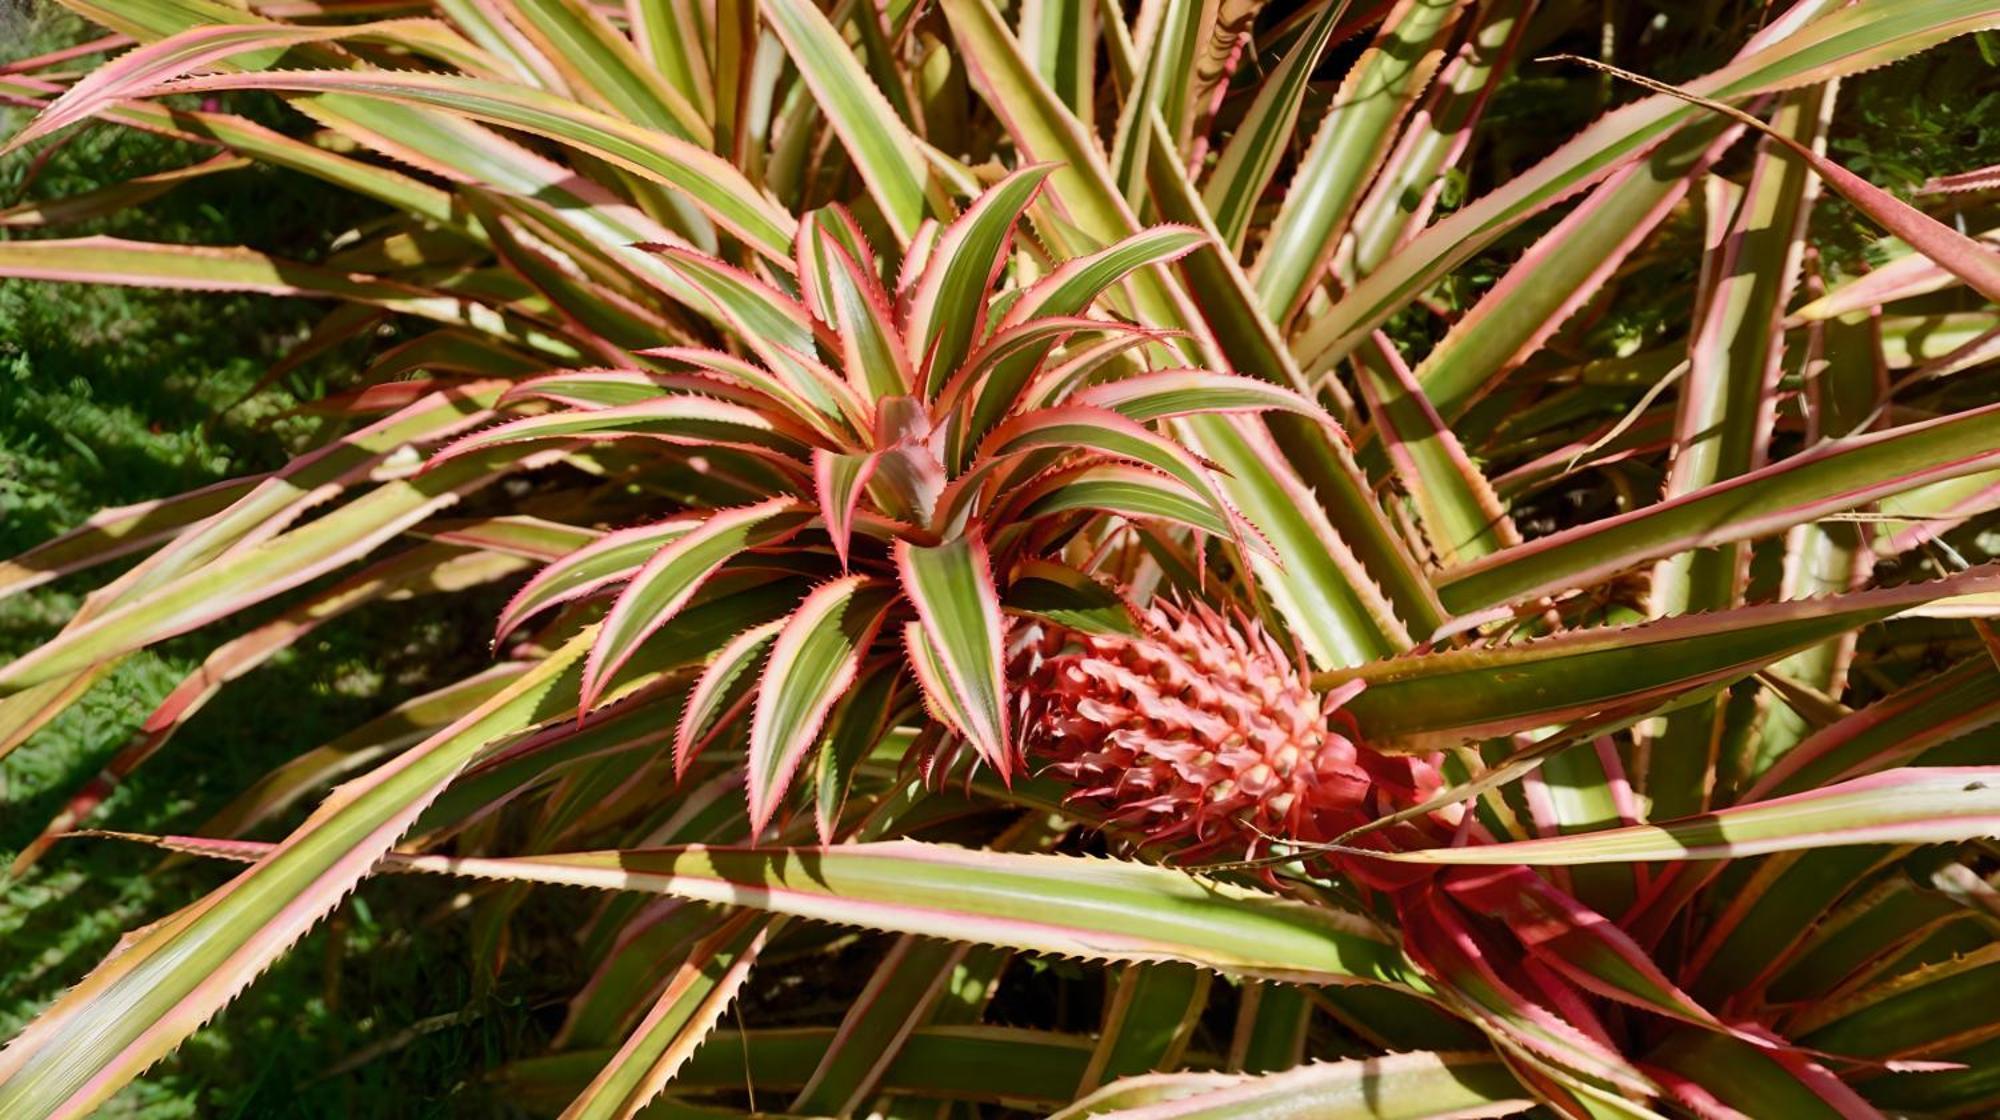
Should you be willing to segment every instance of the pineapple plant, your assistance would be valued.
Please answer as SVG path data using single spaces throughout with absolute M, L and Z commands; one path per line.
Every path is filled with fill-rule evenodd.
M 144 128 L 205 151 L 187 177 L 268 166 L 317 177 L 378 207 L 313 261 L 42 229 L 163 186 L 39 208 L 0 249 L 5 277 L 312 297 L 332 305 L 272 376 L 341 349 L 362 356 L 318 402 L 315 443 L 276 473 L 109 511 L 0 567 L 0 595 L 125 561 L 44 644 L 0 667 L 0 752 L 22 748 L 134 652 L 192 633 L 229 633 L 14 863 L 28 877 L 82 843 L 145 843 L 234 871 L 200 902 L 141 926 L 0 1050 L 0 1115 L 83 1116 L 117 1099 L 352 895 L 444 878 L 475 925 L 469 967 L 504 984 L 531 945 L 508 936 L 569 885 L 599 892 L 556 956 L 583 976 L 546 1037 L 479 1071 L 476 1108 L 578 1116 L 875 1115 L 1829 1117 L 1985 1115 L 1995 1104 L 1991 837 L 2000 816 L 1991 520 L 2000 452 L 1992 347 L 2000 278 L 1977 167 L 1904 199 L 1827 156 L 1845 96 L 2000 26 L 2000 7 L 1970 0 L 1722 5 L 1702 17 L 1502 0 L 1277 5 L 639 0 L 362 1 L 65 0 L 105 37 L 0 69 L 0 95 L 29 113 L 11 157 L 74 127 Z M 283 768 L 183 835 L 102 831 L 105 788 L 200 729 L 197 710 L 351 611 L 488 594 L 500 603 L 476 674 L 437 681 Z M 1537 88 L 1601 109 L 1564 136 L 1520 136 L 1505 111 Z M 1055 1002 L 1054 956 L 1086 969 L 1095 1028 L 1008 1011 Z M 1821 252 L 1810 218 L 1837 207 L 1883 234 L 1861 261 Z M 861 961 L 861 988 L 791 1018 L 780 993 Z M 1647 76 L 1665 56 L 1707 61 L 1676 85 Z M 284 128 L 234 111 L 249 96 L 288 106 Z

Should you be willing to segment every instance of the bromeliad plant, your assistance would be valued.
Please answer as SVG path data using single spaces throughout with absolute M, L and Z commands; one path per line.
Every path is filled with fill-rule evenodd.
M 262 162 L 314 175 L 384 207 L 322 262 L 85 236 L 0 242 L 6 276 L 316 296 L 337 304 L 273 375 L 342 345 L 378 339 L 350 384 L 315 405 L 332 434 L 278 473 L 106 513 L 0 569 L 7 592 L 141 554 L 44 646 L 0 668 L 0 750 L 21 744 L 133 651 L 269 603 L 278 613 L 219 646 L 16 865 L 23 871 L 229 683 L 351 609 L 513 582 L 492 664 L 302 755 L 171 849 L 249 865 L 204 900 L 142 929 L 0 1052 L 0 1115 L 83 1116 L 173 1049 L 372 873 L 470 877 L 488 930 L 551 883 L 611 891 L 575 944 L 590 973 L 552 1048 L 496 1071 L 517 1100 L 578 1116 L 712 1115 L 771 1102 L 797 1115 L 915 1114 L 1004 1105 L 1081 1116 L 1979 1116 L 1997 1101 L 1991 861 L 2000 779 L 1986 731 L 2000 716 L 1988 511 L 2000 495 L 1996 250 L 1824 157 L 1842 80 L 2000 24 L 2000 7 L 1970 0 L 1803 0 L 1767 19 L 1647 20 L 1635 42 L 1729 62 L 1676 88 L 1545 62 L 1566 92 L 1622 103 L 1524 166 L 1487 116 L 1532 51 L 1626 39 L 1529 0 L 1103 5 L 513 0 L 396 5 L 69 0 L 110 36 L 0 73 L 0 94 L 36 112 L 15 147 L 89 119 L 222 148 L 181 178 Z M 797 917 L 896 934 L 837 1021 L 774 1031 L 753 1019 L 768 974 L 834 951 Z M 987 1024 L 995 992 L 1040 953 L 1107 964 L 1102 1030 L 1086 1036 Z M 1806 225 L 1823 188 L 1887 230 L 1882 266 L 1850 276 L 1814 258 Z M 170 187 L 155 179 L 9 213 L 15 226 L 84 218 Z M 180 94 L 278 95 L 309 123 L 288 134 Z M 1446 207 L 1447 172 L 1469 168 L 1470 196 Z
M 885 682 L 912 675 L 942 727 L 1003 775 L 1017 768 L 1001 674 L 1002 593 L 1025 581 L 1084 582 L 1083 574 L 1041 558 L 1097 515 L 1129 516 L 1241 541 L 1253 540 L 1193 455 L 1146 425 L 1168 417 L 1279 409 L 1332 422 L 1303 397 L 1264 381 L 1196 369 L 1160 370 L 1089 386 L 1098 368 L 1157 334 L 1081 313 L 1133 270 L 1191 249 L 1199 235 L 1169 227 L 1133 236 L 990 301 L 991 282 L 1005 271 L 1016 224 L 1050 170 L 1034 167 L 1006 177 L 945 228 L 923 227 L 892 298 L 859 226 L 841 209 L 820 210 L 800 224 L 795 256 L 800 300 L 712 257 L 660 246 L 676 275 L 711 298 L 714 312 L 755 360 L 724 350 L 669 346 L 639 352 L 699 375 L 623 370 L 573 370 L 526 379 L 500 399 L 553 401 L 562 409 L 501 424 L 451 442 L 426 469 L 487 449 L 558 440 L 661 439 L 671 456 L 777 495 L 749 505 L 692 512 L 607 535 L 547 566 L 510 602 L 499 623 L 502 638 L 539 612 L 621 585 L 590 644 L 579 686 L 579 716 L 586 716 L 642 646 L 695 600 L 708 580 L 761 571 L 825 579 L 791 613 L 742 631 L 715 655 L 689 691 L 674 742 L 675 776 L 683 779 L 697 751 L 753 706 L 746 749 L 752 834 L 765 831 L 841 695 L 860 678 Z M 860 758 L 829 756 L 816 809 L 821 840 L 831 839 L 847 774 Z M 908 652 L 881 655 L 875 637 L 893 620 L 891 645 Z M 847 708 L 845 719 L 880 720 L 882 712 Z M 890 691 L 863 693 L 879 707 Z

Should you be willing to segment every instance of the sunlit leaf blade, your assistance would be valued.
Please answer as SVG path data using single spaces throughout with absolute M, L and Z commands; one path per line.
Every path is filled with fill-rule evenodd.
M 1541 163 L 1432 225 L 1348 293 L 1328 315 L 1312 323 L 1293 347 L 1309 372 L 1327 367 L 1428 285 L 1527 218 L 1609 174 L 1668 131 L 1691 120 L 1697 110 L 1662 94 L 1609 112 Z M 1912 5 L 1893 0 L 1864 0 L 1777 39 L 1684 87 L 1705 96 L 1734 99 L 1842 77 L 1897 60 L 1961 34 L 1993 26 L 2000 18 L 1979 0 Z
M 1156 866 L 1104 859 L 967 850 L 908 840 L 813 848 L 691 847 L 490 859 L 397 855 L 384 865 L 396 870 L 663 893 L 851 925 L 1103 960 L 1184 961 L 1231 974 L 1337 983 L 1400 981 L 1400 957 L 1370 920 L 1332 907 L 1310 905 Z M 262 850 L 259 845 L 224 847 L 194 838 L 165 838 L 168 848 L 233 859 Z
M 736 997 L 774 922 L 751 911 L 731 917 L 689 951 L 688 958 L 678 967 L 651 1011 L 592 1082 L 562 1115 L 569 1120 L 595 1120 L 632 1117 L 663 1090 L 683 1063 L 693 1054 Z
M 416 49 L 479 71 L 488 67 L 481 53 L 444 24 L 436 20 L 408 19 L 313 28 L 257 21 L 193 27 L 168 39 L 138 47 L 91 71 L 7 142 L 4 151 L 13 149 L 95 115 L 122 97 L 142 96 L 160 83 L 235 56 L 257 52 L 259 57 L 246 61 L 255 69 L 272 64 L 285 49 L 309 43 L 341 39 L 382 42 Z
M 1759 119 L 1729 105 L 1682 88 L 1641 78 L 1626 71 L 1609 68 L 1623 77 L 1747 124 L 1773 139 L 1810 166 L 1832 188 L 1862 212 L 1990 300 L 2000 300 L 2000 253 L 1927 215 Z
M 813 454 L 816 497 L 819 501 L 821 518 L 843 568 L 848 566 L 854 515 L 863 491 L 873 474 L 878 460 L 875 455 L 845 454 L 816 449 Z
M 619 119 L 562 98 L 511 84 L 461 76 L 397 71 L 285 71 L 179 79 L 155 90 L 161 94 L 236 89 L 264 89 L 303 93 L 336 93 L 432 108 L 544 136 L 629 169 L 663 185 L 685 192 L 715 221 L 776 262 L 789 264 L 789 247 L 796 222 L 726 162 L 679 139 Z
M 1317 421 L 1337 432 L 1339 426 L 1321 406 L 1290 390 L 1268 381 L 1206 370 L 1157 370 L 1091 386 L 1069 398 L 1076 405 L 1104 408 L 1140 423 L 1181 416 L 1236 412 L 1283 411 Z
M 846 146 L 898 239 L 908 239 L 924 215 L 928 173 L 912 137 L 835 28 L 810 0 L 760 0 L 760 7 Z
M 400 532 L 455 502 L 464 494 L 523 464 L 522 459 L 467 456 L 445 467 L 409 480 L 388 483 L 326 516 L 184 575 L 96 618 L 0 668 L 0 695 L 69 673 L 225 616 L 236 606 L 285 591 L 362 556 Z M 233 589 L 236 600 L 215 594 L 218 586 Z
M 79 527 L 0 563 L 0 598 L 16 594 L 74 572 L 130 554 L 175 535 L 185 527 L 229 506 L 261 481 L 255 476 L 218 483 L 174 497 L 101 511 Z
M 1408 749 L 1452 745 L 1464 740 L 1525 730 L 1612 710 L 1661 705 L 1740 677 L 1827 636 L 1891 616 L 1914 605 L 1992 584 L 2000 575 L 1989 569 L 1977 569 L 1955 577 L 1833 597 L 1765 604 L 1632 626 L 1574 630 L 1555 637 L 1495 647 L 1404 656 L 1356 669 L 1320 674 L 1322 689 L 1355 680 L 1367 686 L 1344 705 L 1370 732 L 1376 745 Z
M 1921 844 L 1993 837 L 2000 829 L 2000 767 L 1938 767 L 1903 769 L 1829 785 L 1813 791 L 1722 809 L 1690 818 L 1561 837 L 1465 847 L 1386 853 L 1379 858 L 1418 863 L 1567 865 L 1654 860 L 1721 859 L 1844 844 Z
M 588 645 L 588 633 L 419 746 L 336 792 L 302 827 L 223 888 L 151 928 L 102 964 L 0 1052 L 0 1110 L 25 1117 L 81 1117 L 89 1114 L 116 1090 L 180 1043 L 259 974 L 358 882 L 448 780 L 494 738 L 558 716 L 574 696 L 575 669 Z
M 2000 406 L 1988 406 L 1820 445 L 1764 468 L 1668 500 L 1511 547 L 1440 576 L 1439 593 L 1446 605 L 1461 613 L 1509 603 L 1610 575 L 1629 566 L 1676 552 L 1774 534 L 1792 526 L 1940 480 L 1963 477 L 2000 464 Z
M 1289 320 L 1320 277 L 1385 149 L 1394 141 L 1394 129 L 1440 63 L 1444 32 L 1465 5 L 1455 0 L 1405 0 L 1393 8 L 1378 38 L 1350 69 L 1294 175 L 1255 268 L 1256 289 L 1266 311 L 1280 324 Z
M 1352 917 L 1328 909 L 1301 907 L 1243 889 L 1201 882 L 1174 870 L 1064 857 L 978 853 L 901 841 L 789 851 L 682 850 L 642 858 L 626 852 L 623 863 L 601 855 L 574 863 L 551 856 L 552 874 L 594 884 L 706 894 L 735 892 L 739 904 L 904 932 L 929 933 L 1027 949 L 1115 959 L 1185 959 L 1229 972 L 1315 974 L 1341 979 L 1394 977 L 1394 954 Z M 530 858 L 519 864 L 529 874 L 542 864 Z
M 585 596 L 633 574 L 662 548 L 699 527 L 695 518 L 681 518 L 612 532 L 554 562 L 532 577 L 510 600 L 499 616 L 495 640 L 502 640 L 526 620 L 541 611 Z
M 933 390 L 943 385 L 947 373 L 957 370 L 984 331 L 989 293 L 1005 268 L 1019 218 L 1037 196 L 1052 167 L 1032 166 L 1018 170 L 980 196 L 963 214 L 944 229 L 911 296 L 907 315 L 911 363 Z
M 720 731 L 747 701 L 771 642 L 775 639 L 785 620 L 776 620 L 746 629 L 721 648 L 690 691 L 674 736 L 673 751 L 676 779 L 684 777 L 703 746 Z
M 1175 479 L 1132 464 L 1107 463 L 1045 477 L 1023 493 L 1022 519 L 1036 519 L 1079 510 L 1092 510 L 1135 519 L 1155 519 L 1190 528 L 1220 539 L 1228 539 L 1237 528 L 1217 513 L 1214 504 Z
M 1259 1075 L 1207 1073 L 1151 1074 L 1114 1083 L 1056 1115 L 1066 1120 L 1092 1116 L 1132 1120 L 1226 1120 L 1255 1116 L 1280 1120 L 1438 1120 L 1506 1116 L 1526 1108 L 1532 1101 L 1497 1057 L 1487 1054 L 1413 1053 L 1308 1065 L 1287 1072 Z
M 1224 150 L 1203 192 L 1203 203 L 1211 214 L 1224 244 L 1239 252 L 1253 210 L 1292 139 L 1308 83 L 1335 26 L 1347 8 L 1346 0 L 1326 3 L 1261 86 L 1244 119 Z
M 821 586 L 805 599 L 778 633 L 760 677 L 748 751 L 748 781 L 753 834 L 761 834 L 778 811 L 808 750 L 816 744 L 828 713 L 854 683 L 864 655 L 881 626 L 894 597 L 887 587 L 861 576 L 846 576 Z
M 715 572 L 744 551 L 785 539 L 803 527 L 806 518 L 789 498 L 776 498 L 755 505 L 711 514 L 696 527 L 660 548 L 633 574 L 605 618 L 586 665 L 579 698 L 579 712 L 589 711 L 612 678 L 647 640 L 678 613 Z
M 1015 748 L 1010 738 L 1002 656 L 1004 625 L 986 547 L 977 534 L 971 532 L 936 547 L 919 547 L 900 540 L 896 547 L 896 559 L 904 593 L 915 606 L 925 634 L 944 672 L 955 697 L 954 706 L 966 722 L 959 728 L 986 762 L 1002 775 L 1012 773 Z
M 798 450 L 801 442 L 764 412 L 706 397 L 679 396 L 618 407 L 557 412 L 515 420 L 481 430 L 452 444 L 431 461 L 434 468 L 461 455 L 504 444 L 553 440 L 651 438 L 688 443 L 723 443 L 746 447 L 790 451 Z

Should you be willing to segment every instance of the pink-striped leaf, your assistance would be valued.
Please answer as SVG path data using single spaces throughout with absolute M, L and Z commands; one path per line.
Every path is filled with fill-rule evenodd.
M 1467 1120 L 1514 1115 L 1537 1103 L 1496 1054 L 1416 1052 L 1309 1064 L 1266 1074 L 1191 1072 L 1148 1073 L 1114 1082 L 1052 1116 L 1051 1120 L 1215 1120 L 1256 1117 L 1260 1120 Z
M 976 341 L 985 335 L 988 302 L 993 286 L 1006 266 L 1016 224 L 1055 168 L 1038 164 L 1017 169 L 981 195 L 961 216 L 946 226 L 911 294 L 906 312 L 911 364 L 919 370 L 921 384 L 940 387 L 959 368 Z
M 818 248 L 802 267 L 814 266 L 816 288 L 811 291 L 824 305 L 821 316 L 838 335 L 845 378 L 854 392 L 869 402 L 913 392 L 918 383 L 895 312 L 873 269 L 844 242 L 823 231 L 824 218 L 802 224 L 802 230 L 814 231 Z M 865 246 L 855 231 L 851 240 Z
M 165 582 L 67 630 L 62 635 L 0 668 L 0 695 L 82 671 L 105 660 L 227 616 L 243 606 L 293 588 L 362 557 L 400 533 L 512 470 L 538 466 L 533 458 L 493 461 L 481 456 L 469 456 L 419 478 L 386 483 L 344 507 L 299 528 L 247 546 Z
M 1332 905 L 1311 905 L 1235 884 L 1201 879 L 1174 868 L 1112 859 L 976 850 L 902 840 L 802 848 L 690 846 L 487 859 L 391 853 L 382 862 L 384 870 L 649 892 L 875 929 L 1100 960 L 1185 961 L 1233 975 L 1328 983 L 1401 983 L 1407 965 L 1374 920 Z M 178 851 L 225 859 L 258 858 L 270 845 L 189 837 L 135 838 Z
M 935 703 L 945 703 L 934 690 L 947 684 L 963 723 L 957 729 L 987 763 L 1003 776 L 1014 772 L 1015 752 L 1009 728 L 1003 660 L 1005 627 L 985 543 L 977 526 L 959 537 L 935 547 L 920 547 L 898 540 L 894 551 L 904 593 L 915 606 L 927 641 L 944 676 L 942 681 L 919 675 Z
M 1188 490 L 1184 483 L 1141 466 L 1117 462 L 1093 464 L 1041 476 L 1014 496 L 1021 521 L 1028 521 L 1086 509 L 1140 520 L 1159 521 L 1192 529 L 1220 540 L 1240 539 L 1259 555 L 1275 560 L 1277 556 L 1255 528 L 1225 519 L 1204 496 Z
M 775 263 L 790 267 L 789 245 L 797 222 L 726 161 L 679 138 L 614 117 L 563 98 L 514 84 L 461 76 L 407 71 L 283 71 L 184 78 L 153 88 L 155 94 L 197 93 L 239 89 L 338 94 L 438 110 L 543 136 L 627 169 L 656 183 L 684 192 L 714 220 Z
M 587 661 L 580 688 L 579 715 L 589 711 L 611 680 L 647 639 L 685 607 L 709 577 L 743 551 L 782 541 L 803 528 L 808 518 L 791 498 L 776 498 L 750 506 L 708 514 L 696 527 L 660 548 L 631 578 L 606 617 Z
M 673 748 L 676 779 L 683 778 L 700 751 L 747 706 L 764 655 L 786 621 L 782 617 L 748 629 L 734 638 L 716 654 L 688 694 L 676 731 Z
M 725 919 L 715 931 L 691 948 L 644 1019 L 581 1094 L 562 1115 L 563 1120 L 624 1120 L 638 1115 L 665 1087 L 717 1024 L 748 978 L 750 968 L 778 921 L 753 912 L 742 912 Z
M 843 454 L 819 449 L 813 452 L 815 487 L 821 517 L 843 569 L 848 568 L 850 541 L 856 507 L 876 467 L 878 455 Z
M 861 576 L 846 576 L 819 587 L 803 601 L 778 634 L 759 680 L 748 750 L 748 785 L 752 835 L 761 835 L 776 815 L 807 752 L 819 742 L 819 734 L 828 713 L 854 682 L 859 666 L 895 599 L 888 586 Z
M 2000 188 L 2000 165 L 1947 175 L 1932 177 L 1923 184 L 1919 192 L 1925 194 L 1988 190 Z
M 142 550 L 231 505 L 263 480 L 263 475 L 219 482 L 178 496 L 100 511 L 78 527 L 0 564 L 0 598 L 31 589 L 62 576 Z
M 577 409 L 600 409 L 640 404 L 686 393 L 710 396 L 750 408 L 767 407 L 773 402 L 767 396 L 712 377 L 661 373 L 635 369 L 593 368 L 557 371 L 521 380 L 502 397 L 502 404 L 514 404 L 524 400 L 546 400 Z
M 1337 432 L 1340 426 L 1323 408 L 1296 392 L 1267 380 L 1202 369 L 1176 369 L 1146 372 L 1090 386 L 1068 398 L 1072 405 L 1106 408 L 1138 423 L 1184 416 L 1225 413 L 1277 411 L 1298 415 L 1318 422 Z
M 1172 477 L 1211 503 L 1212 510 L 1226 521 L 1231 520 L 1231 513 L 1204 466 L 1180 445 L 1107 408 L 1067 405 L 1017 416 L 996 429 L 981 449 L 981 462 L 992 462 L 1041 451 L 1084 450 L 1147 466 Z
M 793 254 L 800 286 L 801 300 L 812 314 L 823 323 L 833 324 L 837 318 L 831 285 L 837 272 L 848 271 L 857 274 L 856 278 L 873 286 L 881 296 L 880 265 L 861 227 L 846 207 L 836 203 L 813 210 L 803 217 L 793 243 Z M 844 265 L 837 258 L 842 254 L 848 259 Z
M 600 531 L 527 515 L 504 515 L 489 518 L 449 521 L 436 521 L 426 524 L 413 534 L 427 539 L 544 562 L 559 560 L 601 539 L 605 534 Z
M 442 21 L 430 19 L 399 19 L 372 23 L 311 27 L 263 22 L 198 26 L 154 43 L 143 45 L 91 71 L 0 148 L 0 154 L 93 116 L 121 99 L 147 96 L 162 83 L 239 55 L 257 52 L 262 66 L 271 64 L 288 48 L 308 43 L 347 39 L 412 47 L 475 72 L 491 72 L 491 60 Z
M 699 527 L 698 516 L 685 516 L 611 533 L 547 566 L 519 590 L 503 609 L 496 626 L 495 641 L 500 642 L 527 619 L 548 608 L 577 599 L 630 576 L 662 548 Z
M 707 397 L 682 395 L 617 407 L 566 411 L 514 420 L 477 431 L 450 444 L 433 457 L 429 465 L 433 469 L 461 456 L 505 444 L 554 440 L 609 440 L 625 438 L 648 438 L 696 446 L 719 444 L 760 452 L 799 452 L 808 437 L 766 413 Z
M 135 735 L 18 854 L 9 873 L 19 877 L 56 839 L 90 816 L 121 783 L 153 756 L 225 687 L 297 645 L 322 626 L 354 610 L 380 601 L 406 601 L 421 595 L 459 591 L 509 577 L 526 566 L 522 558 L 501 553 L 469 552 L 448 545 L 427 543 L 378 562 L 295 605 L 277 617 L 214 649 L 194 672 L 181 680 L 143 722 Z
M 1944 843 L 2000 836 L 2000 767 L 1901 768 L 1766 801 L 1743 804 L 1673 821 L 1497 844 L 1366 854 L 1403 863 L 1560 866 L 1601 863 L 1725 859 L 1838 845 Z
M 1798 309 L 1789 319 L 1794 323 L 1822 321 L 1944 289 L 1960 282 L 1950 271 L 1919 251 L 1910 253 L 1843 283 Z M 2000 230 L 1989 230 L 1977 236 L 1979 241 L 1990 245 L 2000 240 Z
M 779 404 L 799 426 L 838 438 L 840 429 L 815 405 L 795 388 L 796 379 L 788 376 L 782 377 L 754 362 L 724 351 L 693 347 L 668 346 L 637 351 L 640 356 L 660 358 L 690 367 L 729 386 L 749 390 Z
M 809 402 L 823 417 L 859 423 L 865 412 L 847 384 L 829 371 L 815 359 L 821 331 L 805 306 L 743 270 L 704 255 L 670 245 L 649 246 L 664 264 L 702 293 L 718 317 L 731 327 L 737 339 L 783 382 L 792 397 Z
M 1825 182 L 1871 219 L 1956 276 L 1988 300 L 2000 302 L 2000 253 L 1922 212 L 1743 110 L 1685 89 L 1650 79 L 1589 59 L 1565 55 L 1568 60 L 1600 68 L 1655 91 L 1690 102 L 1750 126 L 1785 147 L 1819 174 Z
M 1945 578 L 1820 598 L 1791 600 L 1666 619 L 1640 625 L 1577 629 L 1533 641 L 1403 656 L 1348 670 L 1320 674 L 1315 680 L 1322 690 L 1358 681 L 1367 686 L 1344 705 L 1380 750 L 1420 751 L 1602 715 L 1662 705 L 1740 679 L 1798 650 L 1933 600 L 2000 588 L 2000 565 L 1989 565 Z
M 586 633 L 425 742 L 340 789 L 282 843 L 255 846 L 254 865 L 205 898 L 139 932 L 38 1017 L 0 1053 L 0 1115 L 80 1120 L 207 1021 L 343 898 L 377 863 L 443 786 L 494 739 L 558 717 L 573 697 L 573 670 L 589 643 Z

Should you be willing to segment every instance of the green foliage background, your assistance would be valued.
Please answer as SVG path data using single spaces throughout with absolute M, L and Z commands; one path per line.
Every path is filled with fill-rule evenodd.
M 321 310 L 308 301 L 0 280 L 0 555 L 19 554 L 100 510 L 279 466 L 318 421 L 283 414 L 316 394 L 344 356 L 333 353 L 233 409 L 285 347 L 303 337 Z M 531 981 L 475 986 L 449 936 L 409 936 L 416 922 L 452 928 L 445 887 L 364 891 L 179 1054 L 121 1095 L 105 1115 L 137 1118 L 505 1115 L 475 1084 L 439 1098 L 436 1088 L 529 1044 Z M 441 631 L 414 633 L 392 606 L 342 619 L 256 673 L 190 722 L 157 759 L 114 793 L 101 820 L 111 827 L 189 832 L 272 767 L 461 667 L 436 651 L 460 645 Z M 154 855 L 123 845 L 68 840 L 20 881 L 0 887 L 0 1037 L 10 1036 L 113 944 L 119 933 L 213 888 L 225 872 L 195 865 L 160 873 Z M 135 654 L 80 704 L 0 763 L 0 863 L 10 859 L 117 750 L 213 643 L 204 636 Z M 323 255 L 333 234 L 369 216 L 363 203 L 291 172 L 259 167 L 202 178 L 140 208 L 61 231 L 213 244 L 252 244 L 302 260 Z M 189 147 L 120 128 L 87 128 L 38 168 L 29 154 L 0 161 L 0 201 L 64 196 L 199 159 Z M 0 602 L 0 661 L 24 652 L 52 634 L 101 572 Z M 57 9 L 0 6 L 0 59 L 29 56 L 79 40 L 86 26 Z M 373 1044 L 407 1041 L 348 1072 L 329 1072 Z M 20 113 L 0 110 L 0 133 L 20 127 Z M 466 618 L 467 626 L 489 626 L 490 605 Z M 263 119 L 286 120 L 275 104 Z

